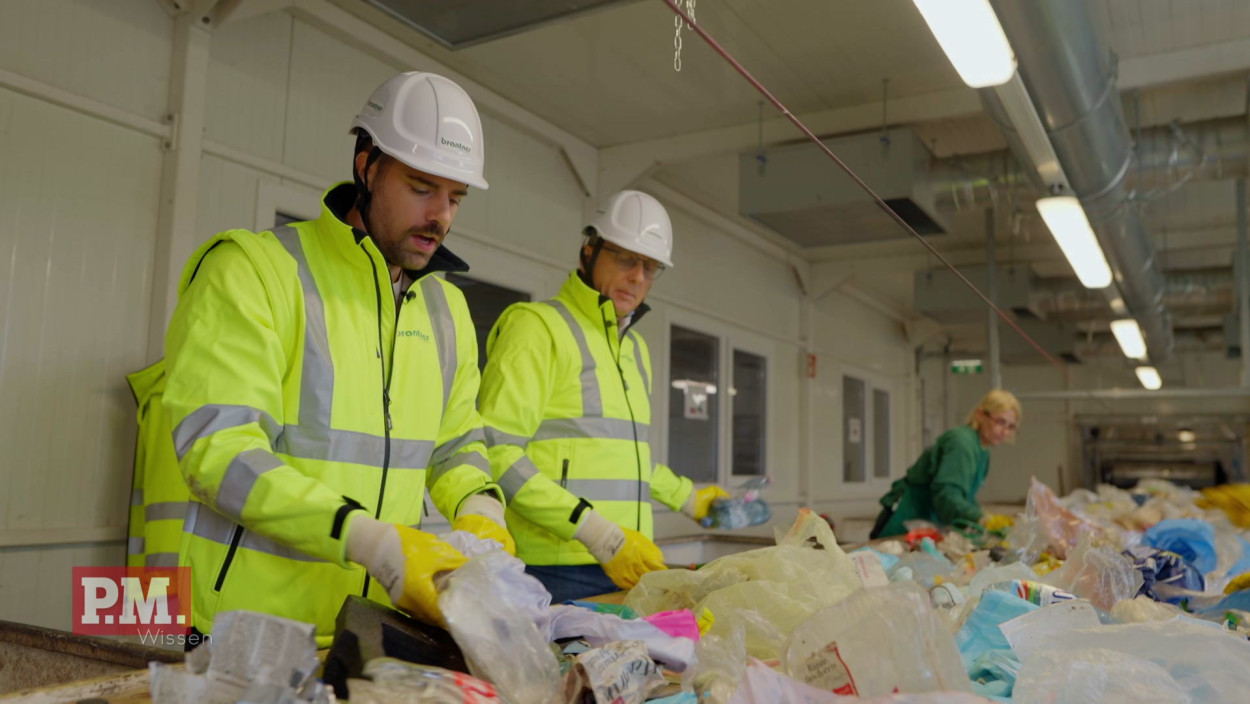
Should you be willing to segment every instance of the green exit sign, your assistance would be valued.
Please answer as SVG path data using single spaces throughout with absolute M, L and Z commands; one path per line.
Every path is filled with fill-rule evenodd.
M 965 374 L 969 375 L 976 374 L 981 374 L 983 370 L 983 365 L 981 359 L 968 359 L 964 360 L 954 360 L 951 364 L 951 372 L 954 374 Z

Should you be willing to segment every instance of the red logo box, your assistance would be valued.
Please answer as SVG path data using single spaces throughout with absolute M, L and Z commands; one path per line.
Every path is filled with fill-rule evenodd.
M 190 567 L 74 567 L 73 572 L 73 633 L 87 635 L 114 635 L 147 636 L 188 634 L 192 625 L 191 572 Z

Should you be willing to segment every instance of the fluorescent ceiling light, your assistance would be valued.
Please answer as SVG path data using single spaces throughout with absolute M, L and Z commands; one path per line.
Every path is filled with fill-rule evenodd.
M 1161 388 L 1162 384 L 1161 378 L 1158 372 L 1154 367 L 1145 366 L 1135 368 L 1136 373 L 1143 387 L 1148 390 L 1157 390 Z
M 1049 137 L 1038 115 L 1035 107 L 1019 74 L 1015 74 L 1010 80 L 994 90 L 1020 141 L 1049 192 L 1051 187 L 1068 188 L 1067 180 Z
M 1000 85 L 1010 80 L 1016 69 L 1016 59 L 1002 28 L 988 0 L 913 0 L 923 18 L 963 81 L 972 88 L 983 88 Z
M 1103 252 L 1095 236 L 1082 206 L 1077 198 L 1070 196 L 1058 196 L 1039 199 L 1036 203 L 1039 213 L 1081 282 L 1086 288 L 1099 289 L 1109 286 L 1112 281 L 1112 274 Z
M 1111 329 L 1124 355 L 1131 359 L 1145 359 L 1147 355 L 1147 350 L 1143 335 L 1139 326 L 1135 319 L 1130 318 L 1126 319 L 1115 320 L 1110 323 Z

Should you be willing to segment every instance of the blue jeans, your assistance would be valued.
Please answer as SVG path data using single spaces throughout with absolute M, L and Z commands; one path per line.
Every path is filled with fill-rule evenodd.
M 551 594 L 553 604 L 621 591 L 607 576 L 600 565 L 555 566 L 527 565 L 526 572 L 540 580 Z

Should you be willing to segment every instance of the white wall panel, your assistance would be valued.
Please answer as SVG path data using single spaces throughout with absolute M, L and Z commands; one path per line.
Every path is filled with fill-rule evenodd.
M 125 560 L 125 547 L 123 543 L 108 544 L 79 544 L 33 549 L 0 550 L 0 619 L 69 631 L 72 627 L 72 568 L 78 566 L 101 565 L 123 565 Z
M 125 530 L 134 439 L 134 404 L 123 376 L 144 364 L 160 173 L 159 141 L 31 98 L 0 90 L 0 187 L 5 206 L 0 211 L 0 446 L 5 450 L 0 469 L 0 592 L 15 589 L 16 581 L 36 580 L 42 600 L 53 590 L 68 597 L 69 564 L 86 554 L 56 547 L 30 548 L 12 547 L 48 529 Z M 30 609 L 46 624 L 53 611 L 14 603 L 0 595 L 10 619 Z M 7 569 L 9 564 L 29 565 L 32 570 Z
M 205 122 L 205 137 L 242 150 L 251 154 L 278 162 L 283 161 L 290 56 L 292 47 L 293 18 L 288 13 L 276 12 L 244 21 L 229 23 L 215 30 L 211 39 Z
M 301 21 L 295 21 L 293 28 L 283 161 L 289 166 L 334 180 L 350 180 L 353 139 L 347 133 L 355 116 L 374 88 L 395 73 L 397 69 L 349 47 Z
M 165 113 L 169 77 L 173 22 L 156 0 L 3 0 L 0 4 L 0 67 L 151 119 L 160 119 Z

